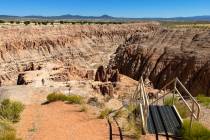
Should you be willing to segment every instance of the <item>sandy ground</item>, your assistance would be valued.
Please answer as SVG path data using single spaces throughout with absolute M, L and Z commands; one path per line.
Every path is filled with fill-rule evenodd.
M 46 105 L 27 105 L 23 113 L 21 121 L 17 125 L 17 132 L 18 136 L 25 140 L 110 140 L 110 130 L 108 122 L 105 120 L 96 119 L 95 114 L 91 113 L 80 112 L 80 105 L 69 105 L 61 102 L 57 102 Z M 112 137 L 117 140 L 120 139 L 119 134 L 117 127 L 114 124 L 112 127 Z

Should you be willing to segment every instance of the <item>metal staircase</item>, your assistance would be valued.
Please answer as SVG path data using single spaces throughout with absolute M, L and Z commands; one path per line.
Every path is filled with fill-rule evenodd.
M 164 86 L 156 96 L 156 99 L 149 99 L 148 95 L 145 91 L 145 86 L 142 78 L 141 77 L 135 93 L 134 94 L 131 100 L 132 104 L 136 105 L 137 106 L 137 110 L 140 120 L 142 129 L 144 134 L 148 133 L 153 134 L 159 134 L 169 136 L 177 136 L 181 127 L 182 127 L 182 119 L 178 111 L 177 110 L 175 103 L 175 99 L 179 99 L 178 101 L 185 105 L 188 110 L 190 119 L 192 124 L 193 119 L 199 120 L 200 111 L 200 107 L 198 103 L 195 99 L 184 86 L 177 77 L 176 79 L 175 79 L 170 82 Z M 172 100 L 172 104 L 170 105 L 164 105 L 164 101 L 166 97 L 170 97 Z

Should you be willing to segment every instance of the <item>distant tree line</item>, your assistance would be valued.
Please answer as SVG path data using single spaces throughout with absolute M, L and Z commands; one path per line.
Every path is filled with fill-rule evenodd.
M 125 22 L 119 22 L 115 21 L 117 22 L 113 21 L 114 22 L 108 21 L 62 21 L 61 19 L 60 24 L 81 24 L 79 25 L 90 24 L 88 25 L 93 24 L 101 24 L 99 25 L 108 24 L 122 24 Z
M 42 20 L 44 21 L 39 20 L 41 21 L 35 20 L 29 20 L 25 21 L 13 20 L 8 21 L 6 20 L 0 20 L 0 23 L 7 23 L 14 24 L 18 24 L 22 23 L 27 26 L 28 25 L 32 23 L 36 25 L 54 25 L 55 23 L 58 24 L 76 24 L 83 25 L 88 24 L 86 25 L 97 24 L 103 25 L 106 24 L 122 24 L 126 22 L 109 21 L 70 21 L 66 20 L 54 21 L 48 21 Z

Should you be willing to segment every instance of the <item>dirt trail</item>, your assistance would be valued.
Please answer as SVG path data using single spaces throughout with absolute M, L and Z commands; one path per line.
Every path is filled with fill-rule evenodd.
M 95 115 L 92 113 L 79 112 L 81 106 L 77 105 L 71 105 L 65 104 L 61 102 L 52 103 L 47 105 L 27 105 L 22 115 L 22 119 L 17 125 L 17 132 L 19 137 L 22 137 L 23 140 L 110 140 L 110 131 L 109 126 L 106 120 L 102 120 L 96 119 Z M 121 139 L 115 136 L 119 134 L 117 127 L 112 127 L 113 135 L 113 140 Z

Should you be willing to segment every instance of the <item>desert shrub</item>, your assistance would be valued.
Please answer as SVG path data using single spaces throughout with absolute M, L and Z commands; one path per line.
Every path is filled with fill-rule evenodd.
M 0 20 L 0 23 L 5 23 L 5 21 L 4 20 Z
M 43 25 L 47 25 L 48 23 L 48 21 L 43 21 L 42 23 Z
M 30 23 L 30 21 L 24 21 L 25 26 L 26 25 L 29 25 Z
M 52 93 L 47 96 L 47 101 L 51 102 L 60 101 L 66 101 L 67 100 L 67 96 L 61 93 Z
M 99 115 L 98 118 L 100 119 L 104 119 L 109 117 L 109 114 L 113 112 L 113 110 L 109 108 L 106 108 L 102 110 L 102 112 L 101 110 Z
M 60 21 L 60 24 L 64 24 L 64 21 Z
M 81 96 L 73 95 L 69 95 L 68 97 L 67 95 L 67 100 L 66 101 L 71 104 L 82 104 L 83 102 L 83 98 Z
M 16 24 L 20 24 L 20 21 L 16 21 Z
M 16 22 L 14 21 L 10 21 L 10 24 L 14 24 Z
M 127 115 L 127 111 L 125 110 L 121 110 L 123 109 L 116 111 L 115 111 L 113 115 L 113 119 L 114 118 L 116 119 L 121 118 Z
M 209 140 L 210 138 L 210 130 L 209 130 L 203 126 L 203 125 L 198 122 L 193 122 L 191 130 L 190 129 L 190 121 L 188 120 L 184 120 L 183 125 L 181 131 L 181 136 L 182 136 L 184 140 Z
M 0 105 L 0 117 L 8 120 L 12 122 L 16 122 L 19 121 L 20 117 L 20 113 L 24 110 L 24 105 L 22 103 L 15 101 L 11 101 L 8 99 L 6 99 L 2 101 Z
M 66 101 L 71 104 L 79 104 L 83 103 L 83 98 L 81 96 L 73 95 L 65 95 L 61 93 L 51 93 L 53 94 L 49 94 L 47 97 L 47 101 L 49 102 L 62 101 Z
M 210 108 L 210 97 L 207 97 L 203 95 L 199 95 L 198 94 L 197 99 L 200 103 L 208 108 Z
M 16 132 L 14 128 L 13 128 L 11 123 L 5 120 L 0 120 L 0 140 L 21 140 L 17 138 L 16 137 Z
M 126 132 L 128 136 L 133 138 L 134 139 L 138 139 L 136 140 L 140 139 L 142 132 L 141 133 L 141 128 L 139 127 L 138 126 L 135 120 L 133 119 L 129 119 L 127 122 L 126 126 L 123 127 L 125 128 L 123 128 L 125 132 Z
M 132 139 L 140 139 L 142 132 L 141 128 L 141 124 L 139 120 L 140 119 L 136 119 L 140 116 L 137 115 L 138 113 L 137 109 L 138 110 L 139 110 L 138 106 L 137 106 L 134 104 L 130 104 L 124 109 L 126 110 L 122 110 L 120 111 L 124 111 L 119 114 L 120 118 L 125 118 L 123 119 L 124 121 L 122 127 L 121 125 L 122 129 L 126 135 Z

